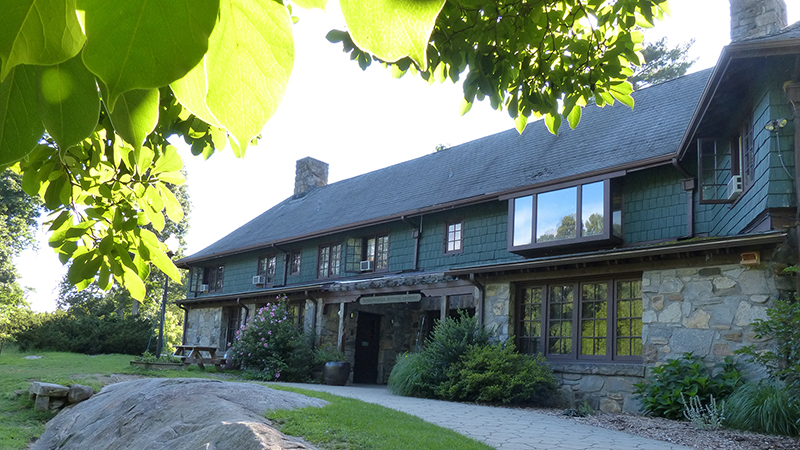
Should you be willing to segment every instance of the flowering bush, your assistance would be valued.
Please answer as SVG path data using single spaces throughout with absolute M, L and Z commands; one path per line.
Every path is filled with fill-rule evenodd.
M 275 302 L 268 304 L 257 310 L 237 332 L 235 341 L 229 350 L 234 360 L 242 364 L 246 377 L 270 381 L 308 381 L 314 365 L 313 336 L 306 335 L 289 317 L 285 297 L 277 297 Z

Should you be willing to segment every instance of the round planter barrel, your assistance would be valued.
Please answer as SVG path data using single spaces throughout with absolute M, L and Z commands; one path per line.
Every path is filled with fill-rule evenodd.
M 341 386 L 346 384 L 349 378 L 351 367 L 350 363 L 345 361 L 332 361 L 326 363 L 323 369 L 323 375 L 324 383 L 328 385 L 334 385 Z

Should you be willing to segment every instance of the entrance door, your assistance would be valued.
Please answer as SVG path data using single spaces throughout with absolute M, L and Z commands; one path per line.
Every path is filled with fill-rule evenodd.
M 353 383 L 377 384 L 379 347 L 380 339 L 380 322 L 381 316 L 376 314 L 359 312 L 358 316 L 355 347 L 355 352 L 353 378 Z

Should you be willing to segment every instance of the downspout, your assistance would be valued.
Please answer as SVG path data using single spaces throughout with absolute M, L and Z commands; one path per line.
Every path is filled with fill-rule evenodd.
M 237 298 L 236 304 L 245 309 L 244 325 L 245 324 L 247 324 L 247 321 L 249 317 L 249 308 L 241 302 L 241 298 Z
M 478 317 L 478 326 L 483 328 L 484 320 L 485 286 L 477 280 L 477 276 L 473 273 L 469 274 L 469 279 L 470 283 L 474 285 L 479 291 L 479 295 L 478 302 L 476 302 L 476 313 Z
M 412 227 L 412 236 L 415 242 L 414 246 L 413 263 L 413 270 L 416 271 L 418 270 L 418 262 L 419 252 L 420 236 L 422 233 L 422 216 L 420 216 L 419 221 L 419 225 L 415 224 L 408 219 L 404 216 L 401 216 L 401 220 L 407 224 Z
M 795 227 L 796 252 L 800 256 L 800 226 L 797 225 L 800 221 L 800 114 L 798 114 L 798 108 L 800 105 L 800 57 L 796 61 L 795 79 L 784 84 L 784 89 L 787 99 L 792 107 L 792 111 L 794 130 L 794 147 L 795 183 L 796 211 L 794 227 Z M 795 280 L 795 291 L 800 293 L 800 274 L 798 274 Z
M 683 239 L 693 238 L 695 234 L 694 225 L 694 200 L 695 178 L 684 169 L 680 164 L 677 158 L 672 158 L 672 164 L 681 174 L 684 177 L 682 181 L 683 188 L 686 192 L 687 196 L 687 232 Z
M 184 310 L 184 317 L 182 329 L 182 336 L 181 345 L 186 345 L 186 326 L 188 319 L 188 312 L 189 312 L 188 308 L 183 305 L 179 303 L 177 303 L 177 305 L 180 309 Z

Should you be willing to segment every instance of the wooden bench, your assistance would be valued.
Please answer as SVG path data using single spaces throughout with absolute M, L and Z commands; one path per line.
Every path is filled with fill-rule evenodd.
M 222 365 L 226 363 L 224 358 L 217 357 L 216 352 L 218 348 L 214 347 L 197 345 L 178 345 L 173 356 L 179 358 L 183 361 L 184 367 L 188 367 L 191 364 L 197 364 L 201 370 L 205 370 L 205 364 L 215 365 L 217 372 L 223 372 Z M 203 353 L 207 353 L 208 357 L 203 356 Z

